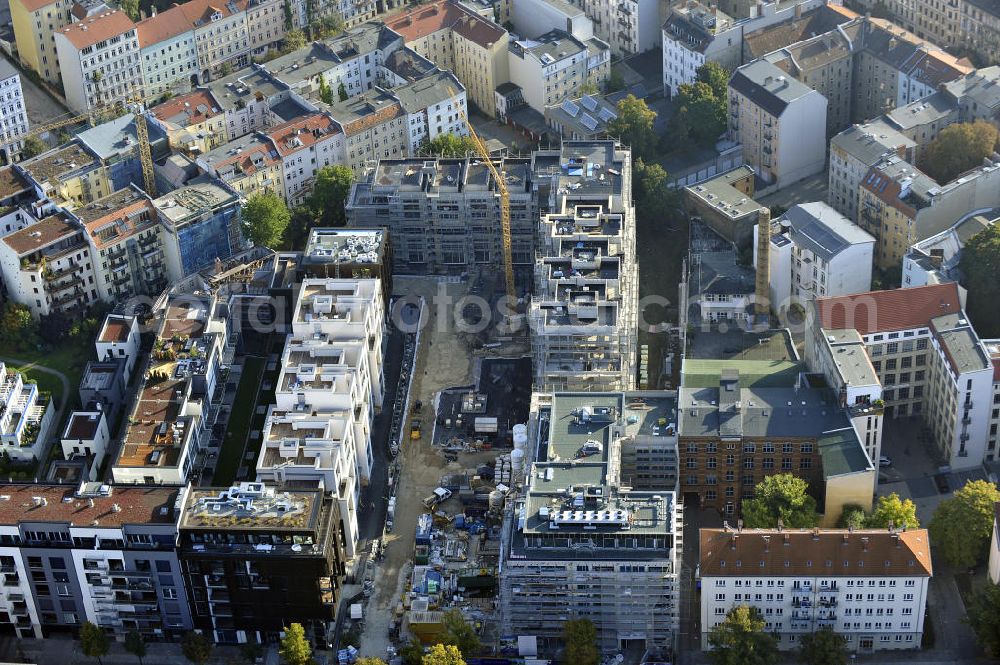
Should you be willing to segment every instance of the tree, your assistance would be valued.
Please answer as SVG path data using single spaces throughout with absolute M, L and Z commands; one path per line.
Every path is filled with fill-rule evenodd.
M 380 658 L 376 657 L 361 657 L 355 661 L 355 665 L 387 665 L 386 661 Z
M 994 224 L 975 235 L 966 242 L 960 255 L 959 267 L 963 277 L 962 283 L 968 290 L 968 311 L 977 331 L 983 337 L 1000 337 L 1000 311 L 995 304 L 1000 301 L 1000 280 L 995 279 L 1000 273 L 1000 224 Z
M 182 640 L 181 645 L 183 655 L 189 661 L 198 665 L 204 665 L 210 659 L 212 648 L 212 643 L 205 635 L 191 631 L 187 633 Z
M 322 167 L 316 174 L 313 190 L 307 201 L 308 206 L 324 226 L 344 226 L 346 222 L 345 202 L 349 194 L 354 178 L 353 173 L 349 167 L 339 165 Z
M 133 21 L 139 21 L 141 17 L 140 12 L 140 4 L 139 0 L 120 0 L 118 3 L 120 9 Z
M 290 0 L 284 0 L 283 5 L 284 29 L 285 27 L 286 32 L 293 30 L 293 15 Z
M 714 143 L 727 128 L 727 112 L 728 104 L 727 97 L 717 98 L 711 85 L 701 80 L 691 84 L 682 84 L 679 88 L 677 99 L 677 110 L 674 117 L 674 131 L 679 134 L 678 127 L 684 127 L 689 132 L 686 137 L 700 144 Z
M 868 517 L 865 512 L 863 507 L 857 504 L 844 504 L 841 515 L 836 524 L 836 528 L 848 528 L 859 529 L 864 528 Z
M 349 97 L 345 86 L 342 81 L 338 86 L 338 97 L 341 102 L 346 101 Z
M 745 605 L 738 605 L 730 610 L 724 621 L 710 630 L 708 640 L 713 650 L 708 654 L 714 665 L 771 665 L 777 662 L 778 652 L 774 637 L 763 630 L 765 622 L 758 609 Z
M 609 77 L 605 83 L 605 93 L 610 94 L 624 89 L 625 83 L 623 75 L 616 71 L 612 71 L 609 76 Z
M 286 54 L 302 48 L 306 46 L 306 38 L 304 33 L 300 30 L 293 30 L 287 31 L 283 39 L 282 52 Z
M 445 612 L 442 618 L 443 632 L 441 644 L 456 646 L 464 657 L 470 657 L 476 655 L 481 649 L 481 642 L 472 625 L 466 621 L 460 610 L 454 609 Z
M 945 128 L 923 150 L 917 166 L 941 184 L 948 183 L 962 173 L 980 165 L 984 159 L 992 153 L 997 143 L 998 129 L 993 125 L 981 119 L 971 123 L 955 123 Z
M 320 76 L 319 94 L 320 98 L 325 104 L 333 104 L 333 91 L 329 84 L 324 77 Z
M 713 61 L 709 61 L 696 69 L 696 80 L 708 84 L 712 90 L 713 96 L 717 99 L 725 99 L 728 95 L 728 85 L 731 74 L 728 70 L 718 63 Z
M 954 496 L 942 502 L 935 512 L 929 526 L 930 538 L 937 551 L 945 562 L 957 568 L 971 568 L 984 558 L 992 532 L 995 501 L 1000 501 L 1000 492 L 994 484 L 984 480 L 969 481 L 964 487 L 955 492 Z
M 98 626 L 88 621 L 82 624 L 80 632 L 81 649 L 85 656 L 97 658 L 98 663 L 102 663 L 101 657 L 108 653 L 110 646 L 110 639 L 105 631 Z
M 814 527 L 817 523 L 816 500 L 808 494 L 808 483 L 804 480 L 786 473 L 767 476 L 755 487 L 754 498 L 742 502 L 742 513 L 744 525 L 749 528 L 776 528 L 779 518 L 785 527 L 792 528 Z
M 597 645 L 597 636 L 596 629 L 591 621 L 587 619 L 569 619 L 563 625 L 562 638 L 564 649 L 562 662 L 574 665 L 597 665 L 601 662 L 600 652 Z
M 421 152 L 433 155 L 439 157 L 465 157 L 468 155 L 477 155 L 478 153 L 475 142 L 470 137 L 459 135 L 452 133 L 439 134 L 434 140 L 425 141 L 421 148 Z
M 49 146 L 40 138 L 34 135 L 30 135 L 24 139 L 22 148 L 20 154 L 22 159 L 28 159 L 38 155 L 48 150 Z
M 408 642 L 400 648 L 398 652 L 403 661 L 403 665 L 422 665 L 422 661 L 424 654 L 424 649 L 422 645 L 417 639 Z
M 224 77 L 229 75 L 233 73 L 233 67 L 231 63 L 227 61 L 223 63 L 219 68 L 219 76 Z
M 607 127 L 607 133 L 611 136 L 617 137 L 632 148 L 635 155 L 640 156 L 648 156 L 650 152 L 656 145 L 656 137 L 652 127 L 657 114 L 649 108 L 645 101 L 637 98 L 633 95 L 629 94 L 617 104 L 616 110 L 617 116 L 609 121 Z
M 16 348 L 22 348 L 32 345 L 35 340 L 37 330 L 29 309 L 24 305 L 8 300 L 4 305 L 0 319 L 0 337 Z
M 138 658 L 140 665 L 143 663 L 143 659 L 147 652 L 147 647 L 140 633 L 137 630 L 133 629 L 126 634 L 124 642 L 124 647 L 126 651 L 134 655 Z
M 271 247 L 277 244 L 289 223 L 291 215 L 283 200 L 274 193 L 259 193 L 250 196 L 242 211 L 244 236 L 256 245 L 266 247 Z
M 646 163 L 641 157 L 635 161 L 633 169 L 633 188 L 638 214 L 645 216 L 655 215 L 666 209 L 671 210 L 676 208 L 678 204 L 676 191 L 668 187 L 669 175 L 658 163 Z
M 312 648 L 305 636 L 304 627 L 299 623 L 293 623 L 284 629 L 284 635 L 281 639 L 279 653 L 281 657 L 287 665 L 309 665 L 312 659 Z
M 829 626 L 825 626 L 813 633 L 802 635 L 800 639 L 799 653 L 804 665 L 844 665 L 847 661 L 848 655 L 845 638 L 837 633 Z
M 600 91 L 597 85 L 592 81 L 588 80 L 578 87 L 577 92 L 581 95 L 594 95 L 599 94 Z
M 466 665 L 465 661 L 457 647 L 451 645 L 435 644 L 422 658 L 421 665 Z
M 866 524 L 869 528 L 887 528 L 891 525 L 897 528 L 919 528 L 919 522 L 916 515 L 916 507 L 912 500 L 908 499 L 902 500 L 897 493 L 893 492 L 889 495 L 879 497 L 871 516 L 867 519 Z
M 987 581 L 985 586 L 974 593 L 970 599 L 966 608 L 967 615 L 965 620 L 977 635 L 979 643 L 988 654 L 994 658 L 1000 657 L 1000 587 Z

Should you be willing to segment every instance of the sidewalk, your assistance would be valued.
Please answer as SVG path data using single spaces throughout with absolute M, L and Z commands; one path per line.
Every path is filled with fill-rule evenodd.
M 97 665 L 97 660 L 83 655 L 78 641 L 67 638 L 54 637 L 47 639 L 21 639 L 16 648 L 16 655 L 25 657 L 22 662 L 35 663 L 39 665 Z M 147 654 L 143 659 L 144 665 L 192 665 L 183 655 L 179 643 L 148 643 Z M 231 646 L 216 646 L 213 650 L 209 665 L 227 665 L 248 662 L 238 647 Z M 133 655 L 125 651 L 122 643 L 113 642 L 109 653 L 101 659 L 103 665 L 138 665 L 138 659 Z

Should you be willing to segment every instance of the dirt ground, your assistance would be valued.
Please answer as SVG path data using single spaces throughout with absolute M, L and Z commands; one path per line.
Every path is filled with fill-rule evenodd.
M 365 611 L 365 629 L 362 635 L 360 650 L 362 655 L 384 657 L 390 644 L 389 631 L 395 608 L 400 603 L 406 580 L 411 570 L 417 517 L 425 510 L 420 500 L 431 493 L 446 470 L 458 471 L 476 461 L 474 455 L 462 455 L 457 463 L 446 465 L 445 460 L 431 449 L 431 426 L 434 421 L 433 405 L 435 393 L 445 388 L 473 383 L 472 355 L 465 342 L 456 335 L 449 310 L 442 310 L 444 321 L 438 321 L 438 312 L 432 301 L 442 283 L 435 277 L 395 277 L 394 282 L 394 295 L 421 295 L 426 299 L 428 320 L 420 335 L 412 387 L 408 398 L 411 403 L 419 399 L 423 405 L 421 418 L 427 425 L 424 437 L 418 442 L 405 441 L 399 456 L 401 467 L 399 475 L 394 530 L 385 537 L 385 557 L 378 563 L 373 577 L 375 584 Z M 465 293 L 466 284 L 445 284 L 449 295 L 459 297 Z

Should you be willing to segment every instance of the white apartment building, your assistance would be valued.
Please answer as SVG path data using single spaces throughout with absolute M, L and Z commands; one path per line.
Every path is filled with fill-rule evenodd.
M 679 625 L 679 584 L 684 516 L 676 494 L 676 435 L 671 439 L 657 422 L 677 409 L 675 394 L 631 392 L 534 394 L 529 422 L 529 445 L 524 457 L 526 480 L 522 494 L 507 502 L 509 512 L 501 539 L 502 574 L 500 585 L 501 627 L 505 634 L 537 636 L 540 648 L 547 653 L 559 647 L 561 625 L 576 615 L 593 621 L 600 650 L 611 654 L 630 647 L 655 653 L 674 645 Z M 643 488 L 624 487 L 622 457 L 625 446 L 658 446 L 658 442 L 674 455 L 670 478 L 645 483 Z M 589 446 L 586 456 L 579 455 L 584 446 Z
M 695 0 L 674 4 L 662 29 L 663 75 L 664 95 L 676 95 L 680 85 L 695 82 L 697 68 L 708 62 L 717 62 L 731 72 L 743 63 L 744 35 L 801 17 L 803 13 L 823 6 L 823 0 L 796 0 L 792 2 L 759 2 L 750 8 L 750 15 L 745 18 L 731 17 L 716 5 L 704 4 Z
M 95 349 L 98 362 L 120 359 L 124 360 L 124 373 L 123 378 L 126 385 L 130 383 L 133 371 L 140 355 L 139 324 L 137 318 L 133 316 L 114 314 L 109 314 L 105 319 L 95 341 Z
M 270 104 L 274 95 L 283 92 L 282 86 L 267 72 L 257 68 L 240 71 L 212 82 L 207 87 L 225 115 L 225 124 L 228 140 L 232 141 L 251 133 L 264 130 L 271 126 L 278 124 L 281 120 L 271 111 Z
M 423 142 L 433 140 L 442 134 L 467 135 L 468 129 L 465 120 L 467 116 L 467 100 L 465 88 L 451 72 L 438 72 L 432 75 L 393 89 L 393 95 L 397 97 L 407 114 L 406 122 L 408 143 L 408 155 L 418 155 Z
M 924 616 L 932 567 L 927 530 L 795 530 L 727 529 L 701 529 L 699 535 L 699 570 L 701 578 L 701 605 L 700 618 L 702 650 L 710 650 L 708 635 L 712 628 L 723 622 L 727 613 L 736 606 L 748 605 L 759 610 L 765 622 L 764 631 L 774 633 L 780 650 L 797 650 L 801 636 L 827 626 L 845 638 L 847 650 L 865 654 L 885 650 L 919 649 L 924 629 Z
M 53 425 L 54 415 L 51 399 L 43 398 L 36 383 L 28 383 L 20 372 L 9 371 L 4 363 L 0 362 L 0 404 L 3 408 L 0 412 L 0 449 L 16 462 L 31 462 L 40 461 L 45 453 L 50 429 Z
M 811 335 L 807 335 L 807 358 L 815 358 L 817 349 L 823 344 L 821 337 L 831 331 L 854 329 L 862 338 L 869 358 L 882 386 L 882 397 L 886 417 L 921 416 L 931 432 L 939 461 L 956 469 L 978 468 L 985 460 L 994 459 L 994 453 L 986 451 L 991 407 L 988 397 L 992 392 L 994 370 L 988 353 L 970 324 L 961 304 L 960 293 L 955 282 L 914 288 L 870 292 L 838 297 L 818 298 L 814 304 Z
M 580 87 L 589 82 L 601 86 L 610 74 L 610 51 L 606 43 L 594 38 L 584 42 L 561 30 L 553 30 L 530 40 L 512 41 L 509 46 L 509 61 L 510 81 L 522 89 L 524 101 L 539 113 L 544 113 L 545 106 L 559 103 L 565 99 L 580 97 Z
M 361 487 L 368 484 L 374 463 L 370 431 L 375 412 L 381 408 L 384 393 L 383 360 L 384 305 L 378 279 L 305 279 L 296 304 L 291 329 L 282 357 L 274 404 L 269 409 L 257 466 L 258 481 L 308 483 L 333 493 L 339 503 L 348 556 L 356 555 L 359 536 L 357 510 Z
M 145 96 L 155 98 L 169 92 L 175 95 L 188 92 L 199 79 L 200 74 L 196 42 L 193 27 L 187 20 L 184 10 L 179 6 L 174 6 L 141 21 L 136 25 L 140 47 L 140 62 Z
M 596 391 L 633 389 L 636 375 L 638 293 L 635 260 L 635 213 L 631 201 L 631 151 L 610 141 L 564 142 L 561 150 L 536 153 L 536 164 L 548 157 L 552 162 L 551 169 L 535 173 L 540 180 L 552 179 L 548 214 L 541 215 L 536 265 L 536 289 L 529 308 L 535 388 L 546 391 Z
M 211 0 L 190 0 L 180 5 L 188 21 L 193 27 L 201 81 L 207 81 L 219 74 L 222 66 L 227 63 L 235 69 L 248 65 L 251 48 L 246 12 L 250 0 L 228 0 L 224 3 Z
M 68 314 L 80 311 L 89 304 L 101 299 L 96 282 L 95 262 L 84 230 L 64 213 L 55 213 L 3 237 L 0 243 L 0 269 L 9 299 L 29 307 L 35 319 L 57 311 Z
M 110 441 L 108 418 L 102 410 L 95 411 L 75 411 L 71 413 L 61 436 L 60 441 L 64 459 L 69 460 L 78 457 L 88 458 L 88 480 L 96 480 Z
M 779 218 L 771 222 L 769 270 L 771 307 L 780 314 L 793 304 L 806 305 L 816 297 L 845 295 L 868 291 L 871 286 L 871 274 L 875 239 L 824 202 L 795 204 Z M 754 227 L 754 266 L 756 269 L 759 238 L 759 226 Z
M 990 546 L 988 562 L 988 575 L 991 582 L 995 584 L 1000 584 L 1000 504 L 994 504 L 994 512 L 993 527 L 990 542 Z
M 578 39 L 585 40 L 594 36 L 594 23 L 581 7 L 566 0 L 526 0 L 511 4 L 511 22 L 514 30 L 521 38 L 530 39 L 556 29 L 564 30 Z
M 769 186 L 777 189 L 822 171 L 826 164 L 826 124 L 827 100 L 823 95 L 786 74 L 782 69 L 765 60 L 757 60 L 736 70 L 729 83 L 730 138 L 742 145 L 744 162 Z
M 272 128 L 266 133 L 282 162 L 282 172 L 284 176 L 284 197 L 289 205 L 297 205 L 303 202 L 311 191 L 316 172 L 323 167 L 343 163 L 345 138 L 336 123 L 327 115 L 317 113 L 304 116 Z
M 66 100 L 70 108 L 77 112 L 85 112 L 91 109 L 124 101 L 133 96 L 141 96 L 143 87 L 139 40 L 135 24 L 121 10 L 111 10 L 65 26 L 54 34 Z
M 623 58 L 656 48 L 661 45 L 660 27 L 661 23 L 659 4 L 656 0 L 580 0 L 580 4 L 587 16 L 593 20 L 595 36 L 609 45 L 614 56 Z
M 987 456 L 988 461 L 996 460 L 998 442 L 1000 444 L 1000 339 L 983 340 L 984 346 L 989 354 L 993 368 L 994 375 L 993 380 L 993 386 L 988 425 Z
M 0 63 L 0 152 L 9 164 L 19 158 L 23 143 L 22 136 L 29 131 L 29 122 L 25 108 L 19 72 L 4 58 Z

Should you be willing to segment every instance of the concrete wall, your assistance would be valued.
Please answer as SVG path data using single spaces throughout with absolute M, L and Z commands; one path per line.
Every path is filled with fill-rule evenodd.
M 856 504 L 862 506 L 866 511 L 870 511 L 872 507 L 873 495 L 872 488 L 874 487 L 877 473 L 875 469 L 871 470 L 827 478 L 825 485 L 825 510 L 820 522 L 820 527 L 833 527 L 842 514 L 844 504 Z

